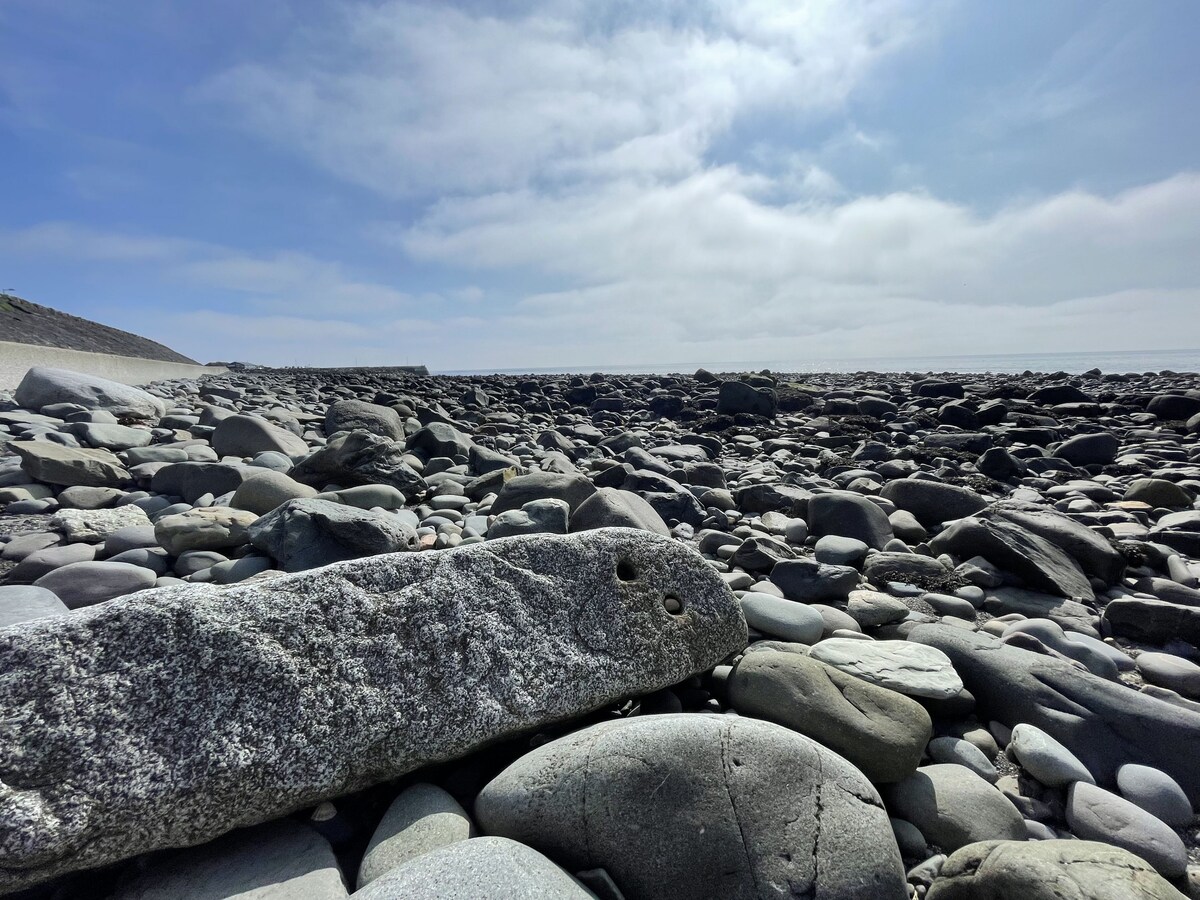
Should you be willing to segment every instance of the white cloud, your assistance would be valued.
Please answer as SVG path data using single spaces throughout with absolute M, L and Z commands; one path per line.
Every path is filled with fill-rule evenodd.
M 605 8 L 572 0 L 545 0 L 526 12 L 507 16 L 472 13 L 449 4 L 394 0 L 379 5 L 351 4 L 334 26 L 298 35 L 281 61 L 246 63 L 213 77 L 198 93 L 203 100 L 235 109 L 245 127 L 279 145 L 296 149 L 344 179 L 390 194 L 496 190 L 631 175 L 646 179 L 676 178 L 698 170 L 714 137 L 727 131 L 739 116 L 759 110 L 793 117 L 836 108 L 879 61 L 915 40 L 922 19 L 939 8 L 906 0 L 816 0 L 792 5 L 765 0 L 694 0 Z

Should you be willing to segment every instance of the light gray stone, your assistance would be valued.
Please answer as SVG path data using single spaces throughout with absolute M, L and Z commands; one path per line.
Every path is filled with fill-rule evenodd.
M 0 633 L 0 703 L 11 727 L 0 730 L 0 843 L 9 853 L 0 874 L 0 892 L 163 847 L 190 845 L 474 750 L 489 743 L 678 683 L 745 647 L 746 626 L 732 593 L 692 549 L 645 531 L 606 529 L 572 536 L 516 538 L 442 551 L 392 554 L 229 587 L 183 584 Z M 664 608 L 672 599 L 682 607 L 677 615 Z
M 262 469 L 249 476 L 236 490 L 229 504 L 233 508 L 252 512 L 258 515 L 266 514 L 289 500 L 317 497 L 318 493 L 316 489 L 296 481 L 283 472 L 266 469 Z
M 207 844 L 173 853 L 152 862 L 147 870 L 119 888 L 110 900 L 314 900 L 341 900 L 348 896 L 343 877 L 329 843 L 312 829 L 298 822 L 284 819 L 228 835 Z
M 744 594 L 739 600 L 748 625 L 761 633 L 785 640 L 808 644 L 813 644 L 820 640 L 824 629 L 824 621 L 819 612 L 804 604 L 760 592 L 751 591 Z
M 1021 766 L 1038 781 L 1050 787 L 1060 787 L 1079 781 L 1094 784 L 1096 780 L 1080 760 L 1065 746 L 1037 726 L 1022 722 L 1013 728 L 1009 747 Z
M 68 542 L 83 542 L 96 543 L 104 540 L 111 534 L 126 527 L 150 526 L 150 520 L 144 511 L 138 507 L 131 504 L 110 509 L 85 510 L 81 509 L 62 509 L 53 516 L 50 523 L 52 527 L 62 532 Z
M 1175 831 L 1143 809 L 1124 798 L 1091 784 L 1077 782 L 1069 788 L 1066 806 L 1066 819 L 1072 833 L 1085 840 L 1097 840 L 1123 848 L 1147 861 L 1165 877 L 1172 878 L 1184 875 L 1188 862 L 1187 849 Z
M 569 506 L 566 501 L 551 498 L 529 501 L 518 510 L 507 510 L 499 514 L 489 527 L 488 534 L 489 540 L 525 534 L 566 534 L 568 527 Z
M 482 830 L 520 840 L 575 870 L 602 866 L 626 896 L 644 898 L 748 900 L 761 897 L 768 884 L 775 893 L 843 900 L 868 896 L 880 900 L 906 898 L 902 866 L 891 827 L 874 788 L 853 766 L 826 748 L 784 727 L 748 718 L 699 714 L 668 714 L 603 722 L 546 744 L 519 759 L 484 788 L 476 800 L 476 816 Z
M 265 451 L 277 451 L 292 457 L 308 454 L 308 447 L 302 438 L 259 417 L 246 415 L 234 415 L 224 419 L 217 424 L 210 438 L 212 447 L 219 456 L 250 457 Z
M 1045 841 L 986 841 L 967 845 L 950 855 L 926 895 L 926 900 L 1100 900 L 1185 900 L 1184 896 L 1144 861 L 1128 851 L 1104 843 L 1074 840 L 1049 840 Z
M 70 611 L 55 594 L 47 589 L 34 586 L 9 584 L 0 586 L 0 628 L 6 628 L 12 625 L 45 617 L 59 615 Z
M 930 741 L 926 750 L 935 763 L 950 763 L 964 766 L 989 783 L 995 784 L 1000 776 L 997 769 L 982 751 L 973 744 L 963 739 L 950 736 L 942 736 Z
M 360 889 L 413 858 L 474 836 L 474 828 L 469 816 L 452 796 L 440 787 L 422 782 L 408 787 L 395 798 L 371 837 L 359 869 L 357 885 Z
M 103 409 L 120 418 L 154 419 L 166 413 L 166 405 L 162 400 L 140 389 L 96 376 L 51 367 L 35 367 L 28 370 L 14 394 L 15 401 L 23 408 L 34 410 L 57 403 L 74 403 L 89 409 Z
M 593 900 L 595 896 L 564 870 L 534 849 L 503 837 L 481 837 L 446 846 L 416 858 L 375 881 L 354 895 L 355 900 L 500 900 Z
M 569 527 L 572 532 L 608 527 L 630 527 L 639 528 L 666 536 L 670 535 L 670 530 L 657 511 L 638 494 L 616 488 L 607 487 L 599 489 L 580 504 L 570 519 Z
M 844 638 L 830 638 L 817 643 L 810 652 L 812 657 L 851 675 L 910 696 L 946 700 L 956 697 L 964 687 L 949 658 L 941 651 L 904 641 L 863 641 Z
M 69 564 L 95 560 L 97 545 L 78 543 L 65 545 L 48 547 L 30 554 L 7 573 L 6 579 L 9 584 L 31 584 L 50 572 Z
M 1192 806 L 1183 790 L 1175 780 L 1165 773 L 1152 767 L 1134 764 L 1126 764 L 1117 771 L 1117 783 L 1122 795 L 1129 800 L 1170 826 L 1181 827 L 1190 823 L 1193 818 Z

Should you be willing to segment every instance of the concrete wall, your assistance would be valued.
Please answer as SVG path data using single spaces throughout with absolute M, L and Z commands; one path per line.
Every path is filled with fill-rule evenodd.
M 211 367 L 112 355 L 0 341 L 0 390 L 14 390 L 30 367 L 49 366 L 95 375 L 125 384 L 139 386 L 155 381 L 219 374 L 229 371 L 224 367 Z

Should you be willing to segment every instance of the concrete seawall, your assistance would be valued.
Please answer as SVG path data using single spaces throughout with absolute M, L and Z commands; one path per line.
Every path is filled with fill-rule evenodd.
M 220 374 L 230 371 L 224 367 L 211 367 L 79 351 L 60 348 L 0 341 L 0 390 L 14 390 L 30 367 L 49 366 L 95 375 L 125 384 L 140 386 L 155 381 Z

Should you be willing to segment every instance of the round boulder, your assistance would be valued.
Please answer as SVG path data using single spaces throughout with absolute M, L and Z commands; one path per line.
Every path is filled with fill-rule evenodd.
M 767 890 L 785 896 L 819 896 L 827 900 L 906 898 L 904 873 L 896 841 L 875 789 L 854 767 L 833 752 L 785 727 L 750 719 L 699 714 L 668 714 L 600 723 L 542 746 L 516 761 L 483 789 L 476 801 L 476 816 L 484 831 L 513 838 L 541 850 L 575 871 L 602 866 L 626 896 L 678 900 L 718 897 L 738 900 L 762 897 Z

